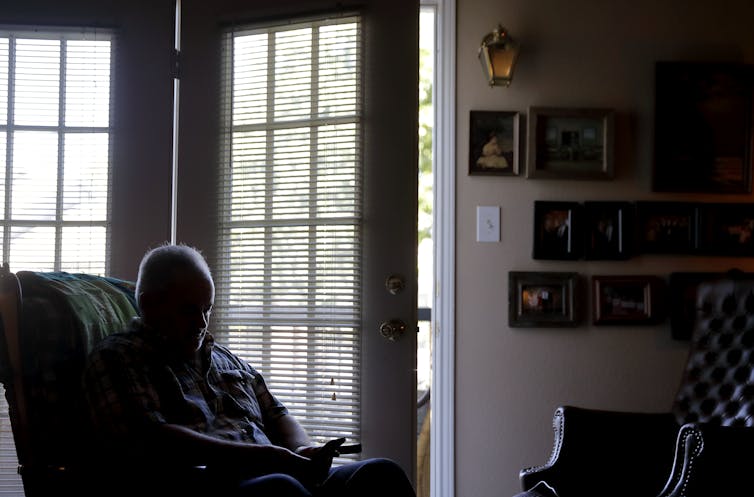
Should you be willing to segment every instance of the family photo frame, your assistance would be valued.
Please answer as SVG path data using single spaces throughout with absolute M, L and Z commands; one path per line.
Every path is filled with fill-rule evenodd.
M 754 203 L 708 203 L 701 204 L 699 208 L 697 229 L 698 249 L 700 253 L 710 255 L 749 257 L 754 256 Z
M 669 274 L 668 285 L 668 297 L 670 310 L 669 314 L 671 331 L 671 337 L 676 340 L 686 341 L 691 338 L 694 324 L 696 321 L 698 288 L 702 283 L 716 280 L 726 276 L 721 272 L 674 272 Z
M 530 107 L 527 118 L 527 158 L 526 177 L 540 179 L 597 179 L 608 180 L 613 178 L 614 142 L 614 113 L 611 109 L 585 108 Z
M 534 201 L 534 236 L 532 258 L 539 259 L 574 260 L 583 257 L 583 207 L 579 202 L 559 201 Z
M 754 153 L 754 134 L 752 121 L 754 114 L 754 71 L 751 65 L 733 63 L 669 62 L 659 61 L 655 67 L 654 162 L 652 182 L 653 191 L 660 192 L 732 193 L 751 193 L 752 165 Z
M 544 272 L 510 271 L 509 276 L 509 327 L 569 327 L 576 326 L 579 322 L 580 317 L 577 307 L 579 288 L 578 274 L 574 272 Z
M 664 281 L 659 277 L 652 275 L 594 275 L 592 279 L 593 325 L 649 325 L 659 323 L 664 317 L 663 299 Z
M 520 113 L 511 111 L 483 111 L 471 110 L 470 115 L 470 142 L 469 149 L 470 153 L 468 171 L 469 175 L 488 175 L 515 176 L 519 175 Z
M 637 231 L 639 251 L 643 253 L 690 254 L 696 252 L 698 248 L 698 224 L 699 204 L 688 202 L 654 201 L 640 201 L 636 203 Z
M 632 202 L 622 201 L 585 201 L 584 206 L 584 215 L 586 226 L 585 259 L 596 260 L 604 259 L 611 260 L 621 260 L 628 259 L 632 253 L 634 220 L 634 208 Z
M 557 201 L 535 200 L 534 207 L 532 258 L 546 260 L 625 260 L 639 254 L 666 254 L 744 257 L 754 257 L 754 202 L 625 201 Z

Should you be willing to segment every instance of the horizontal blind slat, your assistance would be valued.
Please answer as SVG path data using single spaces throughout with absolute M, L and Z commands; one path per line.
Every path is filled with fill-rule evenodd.
M 361 274 L 361 74 L 360 19 L 355 17 L 314 19 L 277 25 L 235 27 L 226 33 L 223 77 L 225 120 L 223 142 L 227 145 L 220 180 L 221 232 L 215 274 L 217 291 L 213 324 L 219 339 L 261 371 L 277 397 L 284 401 L 314 437 L 330 438 L 344 432 L 359 437 Z

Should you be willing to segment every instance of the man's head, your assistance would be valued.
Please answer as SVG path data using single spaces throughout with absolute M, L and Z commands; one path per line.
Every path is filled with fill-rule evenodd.
M 214 301 L 214 285 L 208 265 L 199 251 L 186 245 L 163 245 L 147 252 L 140 263 L 136 286 L 136 295 L 143 322 L 163 336 L 176 353 L 190 357 L 201 347 L 207 329 L 210 312 Z

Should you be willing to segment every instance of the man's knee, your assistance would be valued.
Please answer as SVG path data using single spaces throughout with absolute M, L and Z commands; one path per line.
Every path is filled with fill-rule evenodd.
M 384 458 L 375 458 L 362 461 L 360 468 L 352 475 L 352 485 L 367 489 L 379 489 L 391 492 L 392 495 L 414 495 L 413 488 L 407 476 L 401 467 L 392 460 Z
M 263 495 L 273 495 L 277 497 L 311 497 L 311 493 L 297 480 L 290 475 L 279 473 L 275 473 L 243 481 L 238 487 L 238 492 L 234 493 L 234 497 L 249 497 Z

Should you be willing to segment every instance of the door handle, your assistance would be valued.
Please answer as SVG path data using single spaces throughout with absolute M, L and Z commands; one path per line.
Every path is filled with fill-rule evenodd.
M 393 320 L 386 321 L 380 324 L 379 329 L 381 335 L 390 341 L 396 341 L 405 333 L 406 329 L 406 324 L 402 320 L 396 319 L 391 319 Z

